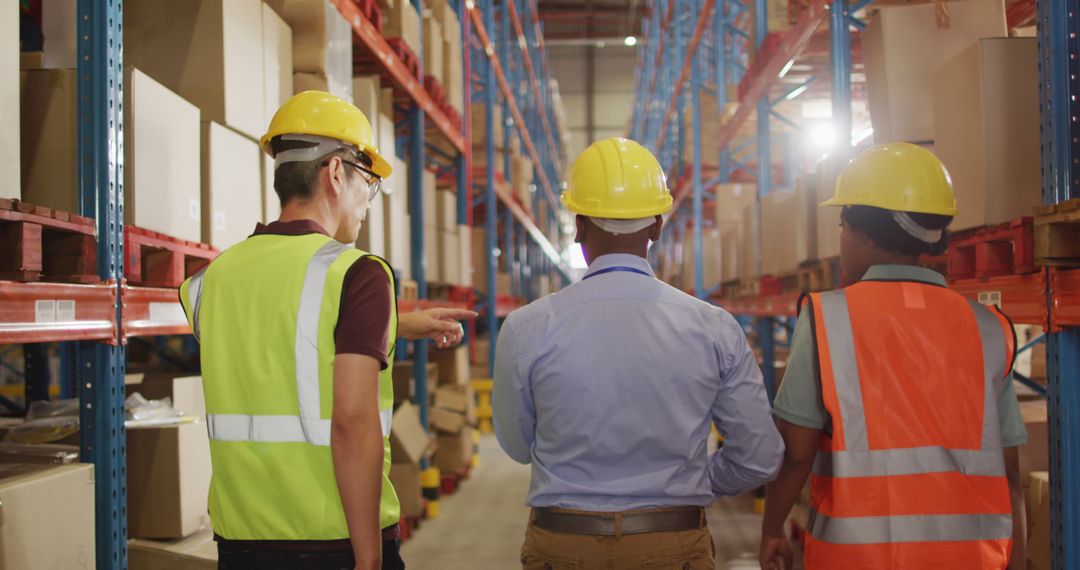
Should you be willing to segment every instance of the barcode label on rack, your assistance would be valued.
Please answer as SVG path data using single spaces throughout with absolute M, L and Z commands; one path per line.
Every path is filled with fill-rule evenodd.
M 56 303 L 56 318 L 57 322 L 67 322 L 76 320 L 76 301 L 72 300 L 58 300 Z
M 149 315 L 151 321 L 166 323 L 187 323 L 186 316 L 182 307 L 179 303 L 150 303 L 149 308 Z
M 35 323 L 52 323 L 56 322 L 56 300 L 40 300 L 35 302 Z
M 978 298 L 978 303 L 991 306 L 1000 306 L 1002 301 L 1001 291 L 980 291 Z

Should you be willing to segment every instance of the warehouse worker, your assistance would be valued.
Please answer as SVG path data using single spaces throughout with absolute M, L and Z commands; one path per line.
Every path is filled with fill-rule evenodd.
M 208 506 L 219 549 L 219 567 L 227 569 L 280 568 L 404 568 L 398 553 L 399 502 L 387 476 L 391 463 L 388 437 L 393 399 L 390 367 L 396 338 L 434 338 L 443 347 L 459 343 L 464 333 L 456 318 L 474 318 L 472 312 L 440 310 L 397 315 L 393 272 L 385 260 L 352 247 L 370 203 L 392 168 L 374 146 L 369 120 L 351 104 L 326 92 L 308 91 L 290 98 L 275 115 L 260 145 L 275 161 L 274 186 L 283 207 L 279 221 L 257 226 L 252 237 L 232 247 L 181 286 L 181 298 L 192 329 L 200 344 L 213 472 Z
M 656 279 L 646 257 L 649 242 L 659 240 L 664 215 L 673 203 L 661 166 L 649 151 L 631 140 L 612 138 L 594 143 L 575 160 L 562 202 L 576 214 L 577 236 L 590 267 L 581 281 L 510 314 L 498 337 L 494 384 L 494 418 L 499 442 L 515 461 L 532 464 L 532 482 L 526 501 L 533 509 L 522 552 L 525 568 L 561 567 L 564 563 L 582 568 L 713 567 L 714 550 L 702 509 L 719 496 L 735 495 L 762 485 L 774 475 L 782 457 L 782 442 L 771 419 L 760 370 L 739 324 L 726 311 L 694 298 Z M 727 439 L 724 448 L 709 457 L 706 445 L 714 422 Z
M 812 480 L 812 503 L 804 556 L 806 568 L 914 569 L 937 568 L 963 569 L 1024 568 L 1026 558 L 1023 497 L 1017 449 L 1027 438 L 1010 376 L 1016 343 L 1010 321 L 993 307 L 985 307 L 949 290 L 941 274 L 916 266 L 920 254 L 941 255 L 947 247 L 946 228 L 958 212 L 949 175 L 932 152 L 907 143 L 873 146 L 854 159 L 837 179 L 834 198 L 821 205 L 842 207 L 841 266 L 849 287 L 831 292 L 810 294 L 801 307 L 790 362 L 773 408 L 786 444 L 784 467 L 768 489 L 760 559 L 763 568 L 792 568 L 792 553 L 782 527 L 809 475 Z

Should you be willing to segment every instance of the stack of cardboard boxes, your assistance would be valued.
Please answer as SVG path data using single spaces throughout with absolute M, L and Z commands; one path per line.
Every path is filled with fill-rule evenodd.
M 315 89 L 329 92 L 348 100 L 352 100 L 352 28 L 333 4 L 325 0 L 269 0 L 269 4 L 285 19 L 293 29 L 292 60 L 294 68 L 293 83 L 296 92 Z
M 3 522 L 0 526 L 0 568 L 92 568 L 95 562 L 95 489 L 94 466 L 90 464 L 78 464 L 8 463 L 0 462 L 0 502 L 3 506 Z
M 431 351 L 432 360 L 438 363 L 440 372 L 439 385 L 435 392 L 433 406 L 430 411 L 431 426 L 438 439 L 435 461 L 442 473 L 454 475 L 464 473 L 471 466 L 474 448 L 472 432 L 476 424 L 476 403 L 472 388 L 468 346 L 451 349 Z
M 390 437 L 392 463 L 389 476 L 397 494 L 401 505 L 401 513 L 403 517 L 415 517 L 423 514 L 423 505 L 420 462 L 430 455 L 433 443 L 432 439 L 420 421 L 419 409 L 415 404 L 406 401 L 398 405 L 392 418 L 392 429 Z
M 413 4 L 407 0 L 394 0 L 386 2 L 390 5 L 382 10 L 383 26 L 382 35 L 387 38 L 400 38 L 414 54 L 419 54 L 421 49 L 420 24 L 420 16 Z M 425 62 L 429 60 L 425 56 Z

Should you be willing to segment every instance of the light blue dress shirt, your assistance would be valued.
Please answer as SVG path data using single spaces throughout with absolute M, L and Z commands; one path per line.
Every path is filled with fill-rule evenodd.
M 503 326 L 497 342 L 493 401 L 496 433 L 504 450 L 517 462 L 532 464 L 532 480 L 526 503 L 534 507 L 555 507 L 605 512 L 669 506 L 707 506 L 718 496 L 740 494 L 772 480 L 781 465 L 784 446 L 773 422 L 760 371 L 739 323 L 726 311 L 692 297 L 656 279 L 647 261 L 639 256 L 616 254 L 595 259 L 583 280 L 512 313 Z M 723 448 L 709 457 L 707 443 L 713 421 L 726 439 Z

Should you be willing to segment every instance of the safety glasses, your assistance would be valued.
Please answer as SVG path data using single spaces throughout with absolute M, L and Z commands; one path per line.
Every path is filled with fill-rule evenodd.
M 342 159 L 342 163 L 352 166 L 368 176 L 369 177 L 365 180 L 369 186 L 369 194 L 368 199 L 370 203 L 378 194 L 381 189 L 382 182 L 382 178 L 372 171 L 361 164 L 347 160 Z M 330 161 L 325 161 L 322 166 L 328 166 Z

